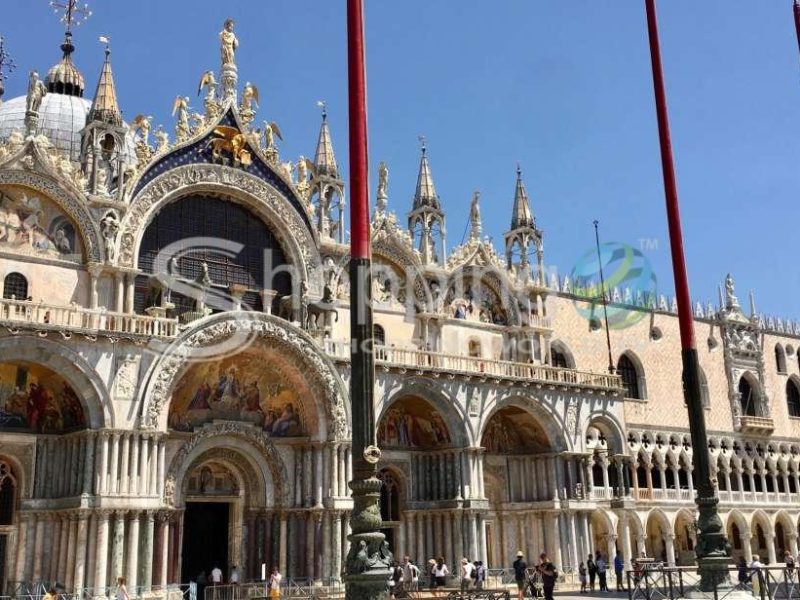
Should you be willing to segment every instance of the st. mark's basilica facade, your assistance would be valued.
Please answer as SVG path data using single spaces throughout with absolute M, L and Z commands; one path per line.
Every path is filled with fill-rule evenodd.
M 325 584 L 340 580 L 350 518 L 349 308 L 345 192 L 324 110 L 313 160 L 280 157 L 281 129 L 258 113 L 258 88 L 239 81 L 235 25 L 228 21 L 219 36 L 220 65 L 201 75 L 203 112 L 190 114 L 187 97 L 174 99 L 175 126 L 154 128 L 145 114 L 122 121 L 108 51 L 92 98 L 84 97 L 86 81 L 74 62 L 71 34 L 62 42 L 62 57 L 42 78 L 30 71 L 27 95 L 0 103 L 0 583 L 5 590 L 37 582 L 59 582 L 68 590 L 103 590 L 122 575 L 135 595 L 152 595 L 218 566 L 238 565 L 245 579 L 258 579 L 262 564 L 275 565 L 290 579 Z M 372 225 L 376 421 L 384 528 L 395 554 L 421 561 L 440 554 L 452 566 L 463 556 L 506 568 L 518 549 L 532 556 L 545 548 L 565 574 L 593 550 L 630 559 L 643 554 L 673 565 L 691 563 L 695 541 L 692 452 L 709 452 L 732 554 L 775 562 L 788 550 L 796 556 L 800 499 L 800 327 L 792 322 L 763 317 L 741 306 L 729 275 L 717 305 L 695 306 L 710 445 L 692 449 L 682 392 L 678 324 L 673 303 L 646 290 L 611 286 L 607 293 L 611 349 L 606 342 L 601 298 L 575 278 L 545 273 L 542 236 L 519 171 L 509 170 L 509 228 L 502 253 L 482 234 L 478 195 L 470 203 L 468 241 L 450 250 L 445 243 L 445 218 L 424 147 L 411 206 L 389 202 L 388 166 L 381 164 Z M 643 260 L 634 249 L 619 244 L 615 251 Z

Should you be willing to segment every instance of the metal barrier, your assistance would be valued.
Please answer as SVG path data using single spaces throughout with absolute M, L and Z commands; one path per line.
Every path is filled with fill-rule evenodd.
M 707 598 L 711 600 L 723 600 L 735 592 L 745 592 L 761 600 L 800 600 L 800 586 L 797 569 L 777 566 L 739 569 L 736 565 L 725 568 L 713 590 L 702 590 L 700 586 L 700 577 L 697 567 L 668 567 L 660 566 L 647 568 L 641 571 L 627 571 L 627 576 L 629 600 L 673 600 L 690 596 L 694 598 Z M 724 582 L 728 578 L 731 583 Z

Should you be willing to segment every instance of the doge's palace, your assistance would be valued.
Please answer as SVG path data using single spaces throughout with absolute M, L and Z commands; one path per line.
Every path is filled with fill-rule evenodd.
M 174 98 L 174 124 L 156 125 L 145 111 L 123 121 L 110 50 L 90 89 L 71 57 L 75 48 L 71 33 L 61 43 L 61 58 L 42 78 L 30 71 L 27 94 L 0 104 L 0 594 L 38 583 L 101 595 L 122 575 L 132 596 L 157 596 L 215 566 L 239 565 L 243 580 L 259 579 L 262 564 L 275 565 L 290 580 L 326 585 L 341 580 L 350 518 L 349 298 L 346 194 L 324 105 L 313 158 L 280 156 L 281 127 L 261 110 L 257 85 L 241 79 L 235 58 L 248 47 L 229 20 L 219 33 L 220 63 L 200 66 L 201 112 L 191 112 L 187 96 Z M 454 566 L 463 555 L 494 568 L 508 567 L 518 549 L 532 557 L 544 549 L 567 575 L 593 550 L 629 561 L 640 554 L 671 564 L 691 563 L 695 541 L 693 452 L 710 452 L 723 520 L 735 557 L 757 554 L 772 564 L 788 550 L 797 555 L 800 497 L 800 324 L 757 314 L 752 302 L 740 302 L 732 276 L 722 274 L 719 301 L 695 306 L 710 447 L 692 449 L 682 391 L 678 326 L 674 302 L 641 284 L 589 293 L 596 282 L 546 272 L 543 237 L 520 169 L 508 173 L 508 228 L 500 250 L 483 234 L 479 195 L 469 205 L 469 230 L 462 245 L 446 246 L 446 219 L 434 181 L 435 159 L 423 144 L 412 203 L 391 202 L 388 166 L 381 162 L 372 224 L 377 420 L 384 529 L 395 555 L 421 562 L 438 555 Z M 606 342 L 603 302 L 609 311 L 610 350 Z

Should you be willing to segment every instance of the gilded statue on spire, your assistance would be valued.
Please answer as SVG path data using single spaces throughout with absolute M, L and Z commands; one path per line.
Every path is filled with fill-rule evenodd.
M 239 42 L 234 32 L 234 23 L 233 19 L 227 19 L 224 24 L 223 29 L 220 33 L 221 61 L 223 66 L 235 66 L 235 53 L 238 48 Z

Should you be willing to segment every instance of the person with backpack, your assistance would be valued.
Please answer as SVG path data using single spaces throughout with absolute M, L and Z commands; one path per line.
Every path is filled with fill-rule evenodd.
M 471 586 L 472 582 L 474 567 L 473 563 L 471 562 L 466 557 L 461 559 L 460 573 L 460 591 L 463 593 L 468 591 Z
M 544 600 L 553 600 L 553 593 L 555 584 L 558 576 L 556 567 L 549 560 L 547 555 L 544 551 L 540 556 L 540 560 L 538 568 L 542 581 L 544 596 Z

